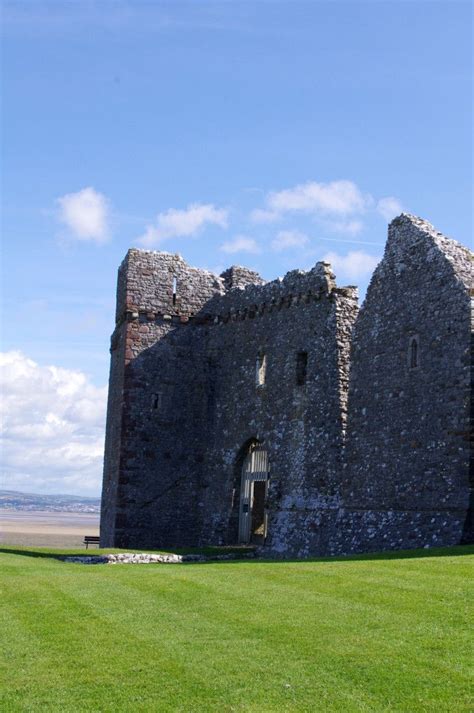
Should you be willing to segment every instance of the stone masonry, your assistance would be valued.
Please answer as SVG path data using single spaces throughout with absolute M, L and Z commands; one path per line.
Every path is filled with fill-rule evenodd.
M 391 222 L 384 257 L 376 269 L 360 311 L 355 287 L 337 287 L 329 264 L 320 262 L 309 272 L 294 270 L 281 279 L 266 283 L 255 272 L 234 266 L 219 276 L 188 266 L 179 255 L 131 249 L 119 269 L 116 326 L 112 339 L 101 524 L 101 545 L 133 548 L 254 543 L 271 556 L 311 556 L 473 542 L 472 502 L 473 472 L 469 443 L 472 394 L 471 364 L 472 314 L 469 301 L 473 253 L 418 218 L 403 214 Z

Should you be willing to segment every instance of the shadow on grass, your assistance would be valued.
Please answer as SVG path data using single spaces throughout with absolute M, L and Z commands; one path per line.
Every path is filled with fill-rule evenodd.
M 0 553 L 17 555 L 38 558 L 45 558 L 62 560 L 66 556 L 89 556 L 129 552 L 134 553 L 146 553 L 201 554 L 207 558 L 207 562 L 184 562 L 185 566 L 200 565 L 208 563 L 219 564 L 231 564 L 244 561 L 248 563 L 272 564 L 336 562 L 417 559 L 439 557 L 454 557 L 470 555 L 474 554 L 474 545 L 461 545 L 446 547 L 393 551 L 321 557 L 299 558 L 274 558 L 266 557 L 264 551 L 254 558 L 248 555 L 254 552 L 254 548 L 228 547 L 176 548 L 145 550 L 119 549 L 115 548 L 73 549 L 62 549 L 18 547 L 13 546 L 0 546 Z M 232 559 L 216 560 L 215 557 L 232 554 Z

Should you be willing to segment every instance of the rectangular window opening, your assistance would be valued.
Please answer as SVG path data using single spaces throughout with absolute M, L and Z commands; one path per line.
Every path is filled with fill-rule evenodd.
M 177 280 L 176 276 L 173 277 L 172 292 L 172 302 L 174 306 L 176 304 L 177 292 Z
M 162 394 L 160 393 L 152 393 L 151 398 L 151 409 L 154 410 L 160 410 L 161 404 Z
M 262 386 L 265 384 L 266 376 L 266 365 L 267 363 L 266 354 L 262 353 L 258 355 L 256 362 L 256 386 Z
M 298 352 L 297 356 L 296 365 L 296 383 L 300 386 L 306 384 L 307 372 L 307 368 L 308 356 L 307 352 Z
M 420 358 L 419 339 L 417 335 L 415 335 L 410 338 L 409 342 L 408 355 L 408 365 L 411 370 L 415 370 L 419 368 L 420 362 Z

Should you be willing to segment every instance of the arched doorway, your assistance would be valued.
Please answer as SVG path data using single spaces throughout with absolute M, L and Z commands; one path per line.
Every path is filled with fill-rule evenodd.
M 262 444 L 253 441 L 249 446 L 244 458 L 241 471 L 241 481 L 239 515 L 239 527 L 238 542 L 244 544 L 252 543 L 257 544 L 264 544 L 267 533 L 267 515 L 265 509 L 265 499 L 268 491 L 269 471 L 268 453 Z

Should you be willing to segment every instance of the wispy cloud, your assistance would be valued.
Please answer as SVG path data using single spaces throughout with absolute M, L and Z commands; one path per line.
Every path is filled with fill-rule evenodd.
M 362 216 L 380 214 L 388 221 L 403 210 L 400 201 L 394 197 L 386 197 L 376 201 L 370 193 L 362 191 L 353 181 L 342 179 L 325 183 L 310 181 L 283 190 L 269 192 L 264 199 L 264 205 L 251 211 L 250 221 L 257 224 L 269 224 L 284 220 L 290 216 L 307 216 L 316 221 L 321 228 L 336 233 L 351 235 L 358 235 L 363 229 Z
M 280 231 L 271 243 L 272 249 L 278 252 L 288 249 L 295 248 L 303 248 L 309 243 L 309 239 L 307 235 L 297 230 L 287 230 L 283 231 Z
M 334 217 L 343 216 L 364 212 L 367 208 L 373 204 L 373 198 L 368 194 L 364 194 L 354 182 L 347 180 L 340 180 L 327 183 L 309 182 L 297 185 L 292 188 L 270 192 L 266 198 L 266 204 L 264 208 L 253 211 L 251 218 L 256 222 L 273 222 L 288 213 L 301 213 L 319 216 L 330 216 Z
M 90 241 L 103 244 L 110 236 L 109 224 L 110 212 L 109 203 L 106 197 L 92 187 L 87 187 L 77 192 L 67 194 L 57 199 L 58 211 L 57 218 L 68 228 L 69 236 L 82 241 Z
M 367 241 L 365 240 L 345 238 L 329 238 L 324 236 L 319 239 L 323 241 L 328 242 L 345 243 L 367 245 L 384 246 L 384 242 Z
M 403 206 L 397 198 L 391 196 L 389 197 L 385 197 L 379 200 L 377 204 L 377 210 L 387 221 L 391 221 L 396 216 L 403 212 Z
M 322 260 L 330 263 L 339 278 L 346 278 L 352 280 L 356 280 L 366 277 L 373 271 L 380 260 L 380 257 L 371 255 L 363 251 L 350 251 L 344 255 L 334 252 L 329 252 L 324 255 Z
M 233 254 L 241 252 L 256 254 L 260 253 L 261 251 L 260 247 L 254 239 L 244 235 L 237 235 L 232 240 L 225 242 L 220 246 L 220 250 L 228 254 Z
M 281 217 L 280 214 L 275 211 L 270 210 L 266 209 L 261 209 L 257 208 L 250 212 L 250 220 L 254 223 L 271 223 L 279 221 Z
M 52 366 L 41 366 L 18 351 L 0 353 L 0 380 L 2 395 L 2 450 L 4 458 L 4 482 L 11 488 L 47 492 L 66 492 L 88 494 L 97 494 L 100 490 L 102 470 L 107 387 L 96 388 L 84 373 Z
M 339 221 L 325 221 L 324 225 L 332 232 L 350 235 L 357 235 L 363 231 L 364 225 L 362 221 L 358 220 L 343 220 Z
M 228 222 L 228 209 L 218 208 L 211 204 L 192 203 L 182 210 L 172 209 L 158 214 L 155 225 L 148 225 L 145 232 L 137 241 L 145 247 L 153 247 L 171 238 L 195 236 L 201 231 L 206 224 L 212 224 L 226 229 Z

